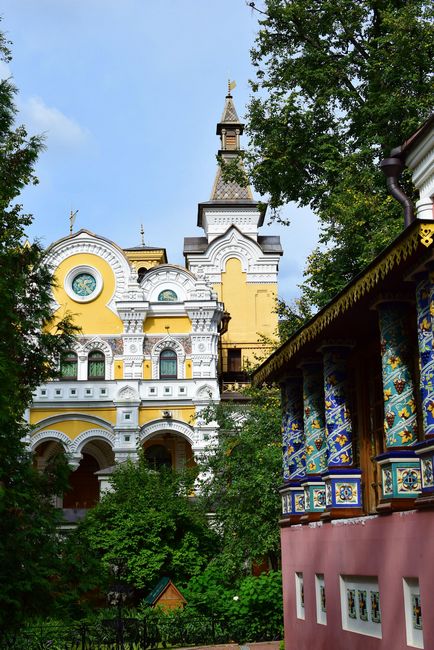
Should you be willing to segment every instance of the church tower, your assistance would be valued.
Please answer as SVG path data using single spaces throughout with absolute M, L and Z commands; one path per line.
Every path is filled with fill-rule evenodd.
M 272 337 L 276 335 L 277 321 L 276 307 L 278 266 L 282 250 L 279 236 L 259 236 L 258 231 L 263 224 L 266 206 L 255 200 L 250 185 L 224 180 L 220 165 L 236 160 L 243 172 L 240 140 L 244 127 L 238 116 L 229 87 L 221 119 L 217 126 L 216 133 L 220 138 L 219 155 L 222 161 L 217 170 L 209 201 L 199 203 L 197 225 L 203 229 L 205 236 L 184 238 L 184 249 L 187 268 L 195 274 L 200 269 L 215 290 L 230 316 L 226 331 L 221 335 L 220 370 L 223 382 L 223 393 L 234 383 L 240 384 L 247 380 L 244 370 L 264 349 L 264 344 L 260 342 L 260 336 Z

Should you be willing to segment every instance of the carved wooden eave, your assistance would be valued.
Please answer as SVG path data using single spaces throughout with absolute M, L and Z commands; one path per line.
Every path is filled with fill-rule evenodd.
M 377 290 L 381 289 L 381 283 L 395 270 L 401 267 L 409 272 L 418 264 L 422 264 L 432 258 L 432 252 L 426 250 L 432 248 L 434 241 L 434 221 L 427 221 L 417 220 L 412 223 L 360 274 L 350 283 L 327 305 L 268 358 L 253 374 L 253 380 L 255 384 L 274 381 L 284 374 L 285 366 L 289 364 L 294 355 L 302 350 L 304 346 L 318 338 L 327 327 L 360 301 L 364 296 Z

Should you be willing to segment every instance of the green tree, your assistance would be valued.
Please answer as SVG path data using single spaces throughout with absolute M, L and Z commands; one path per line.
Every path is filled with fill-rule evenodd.
M 196 472 L 187 471 L 177 472 L 164 468 L 159 471 L 151 470 L 142 453 L 137 463 L 128 462 L 120 464 L 113 476 L 113 491 L 106 494 L 98 505 L 90 511 L 75 533 L 75 539 L 84 540 L 89 552 L 101 560 L 105 567 L 120 559 L 125 563 L 127 581 L 133 587 L 143 592 L 149 591 L 162 576 L 170 576 L 178 586 L 184 586 L 191 577 L 201 572 L 218 548 L 218 537 L 210 527 L 205 513 L 193 495 Z
M 188 610 L 211 616 L 215 616 L 226 621 L 232 638 L 241 643 L 282 638 L 283 627 L 282 577 L 280 571 L 272 571 L 264 572 L 257 576 L 248 575 L 235 580 L 230 580 L 222 567 L 222 562 L 216 558 L 201 575 L 192 578 L 184 592 L 188 605 Z
M 252 60 L 257 69 L 247 120 L 247 128 L 250 138 L 250 153 L 245 159 L 256 190 L 269 197 L 272 208 L 277 208 L 290 201 L 311 206 L 320 219 L 320 245 L 307 260 L 302 299 L 308 313 L 311 307 L 322 307 L 403 229 L 402 207 L 387 194 L 385 179 L 378 167 L 379 161 L 411 135 L 431 111 L 434 101 L 433 69 L 434 49 L 433 5 L 422 0 L 323 0 L 265 0 L 249 4 L 261 12 L 260 27 L 252 54 Z M 403 177 L 403 184 L 411 196 L 412 190 L 408 177 Z
M 202 469 L 207 477 L 201 486 L 207 509 L 214 513 L 215 525 L 222 535 L 222 550 L 219 556 L 219 566 L 228 579 L 235 580 L 250 572 L 253 564 L 266 560 L 273 568 L 277 568 L 280 554 L 279 527 L 280 501 L 277 489 L 281 481 L 281 417 L 278 391 L 274 389 L 257 389 L 252 387 L 247 390 L 248 404 L 224 403 L 211 406 L 201 414 L 207 420 L 216 422 L 219 426 L 218 441 L 203 461 Z
M 33 217 L 23 213 L 21 205 L 16 200 L 21 190 L 29 183 L 35 183 L 34 166 L 42 145 L 40 137 L 29 137 L 23 126 L 15 126 L 16 109 L 14 104 L 15 88 L 10 80 L 0 80 L 0 383 L 0 584 L 0 627 L 7 628 L 17 624 L 21 618 L 48 608 L 51 594 L 51 579 L 56 563 L 56 513 L 51 504 L 51 495 L 60 491 L 66 472 L 65 463 L 60 459 L 41 474 L 32 468 L 31 459 L 22 440 L 30 432 L 23 420 L 24 411 L 31 401 L 33 392 L 40 383 L 55 376 L 58 357 L 71 343 L 74 331 L 68 315 L 61 321 L 54 321 L 52 314 L 51 295 L 52 275 L 44 260 L 44 253 L 39 244 L 25 242 L 26 229 Z M 0 58 L 8 63 L 11 56 L 6 38 L 0 32 Z

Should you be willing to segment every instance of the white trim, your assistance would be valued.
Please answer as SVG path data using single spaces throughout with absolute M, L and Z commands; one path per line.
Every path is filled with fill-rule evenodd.
M 82 346 L 82 356 L 86 355 L 88 357 L 89 353 L 95 350 L 103 352 L 105 359 L 105 380 L 109 380 L 113 379 L 113 353 L 110 345 L 99 336 L 96 336 Z M 86 359 L 86 378 L 89 382 L 94 380 L 88 377 L 88 358 Z
M 92 255 L 104 260 L 110 267 L 115 277 L 115 289 L 107 304 L 108 308 L 118 316 L 115 301 L 121 299 L 127 287 L 127 282 L 131 273 L 131 269 L 127 260 L 122 251 L 111 242 L 100 238 L 85 231 L 83 231 L 72 237 L 67 237 L 52 245 L 48 252 L 46 260 L 54 272 L 56 271 L 61 262 L 75 255 L 82 253 Z
M 145 424 L 139 431 L 138 439 L 141 444 L 150 439 L 160 432 L 174 432 L 184 437 L 192 446 L 194 443 L 194 429 L 184 422 L 177 420 L 158 420 Z
M 184 302 L 187 298 L 188 292 L 194 288 L 194 279 L 191 272 L 181 267 L 170 265 L 161 265 L 149 271 L 144 277 L 140 286 L 144 292 L 146 300 L 152 303 L 153 311 L 158 311 L 158 305 L 164 311 L 170 305 L 174 306 Z M 174 302 L 158 301 L 158 295 L 166 289 L 174 290 L 177 295 L 178 300 Z
M 296 610 L 296 614 L 297 618 L 301 620 L 305 620 L 305 602 L 304 583 L 304 579 L 303 572 L 295 572 L 295 594 Z
M 326 589 L 325 588 L 324 574 L 317 573 L 315 576 L 315 585 L 316 607 L 316 617 L 317 623 L 323 625 L 327 625 L 327 613 L 323 610 L 322 606 L 322 602 L 321 591 Z
M 186 353 L 181 343 L 170 335 L 167 335 L 155 344 L 151 350 L 152 370 L 152 379 L 160 379 L 159 366 L 160 353 L 165 349 L 172 349 L 177 355 L 177 379 L 184 379 L 185 375 L 185 363 Z
M 140 396 L 135 388 L 129 384 L 128 384 L 121 387 L 118 391 L 114 399 L 114 403 L 118 403 L 120 402 L 125 403 L 129 405 L 136 403 L 140 403 L 141 399 Z
M 413 605 L 412 600 L 413 596 L 418 596 L 420 600 L 420 593 L 419 578 L 404 577 L 402 578 L 403 584 L 404 606 L 405 611 L 406 637 L 407 645 L 411 647 L 420 648 L 424 648 L 423 629 L 419 629 L 414 627 L 413 618 Z M 423 618 L 422 620 L 422 628 L 423 628 Z
M 373 621 L 371 605 L 371 592 L 376 592 L 380 593 L 377 576 L 353 575 L 340 575 L 340 590 L 342 629 L 364 635 L 381 639 L 382 633 L 381 614 L 379 623 Z M 354 610 L 351 615 L 348 605 L 348 591 L 354 591 Z M 365 592 L 365 609 L 363 613 L 360 610 L 359 591 Z M 380 613 L 381 611 L 381 596 L 380 598 Z
M 216 401 L 219 399 L 218 392 L 216 393 L 213 387 L 209 382 L 198 388 L 194 397 L 193 398 L 194 401 L 199 401 L 208 403 Z
M 115 434 L 109 431 L 101 429 L 90 429 L 79 434 L 72 442 L 71 446 L 73 451 L 76 452 L 83 453 L 83 449 L 89 441 L 93 441 L 100 440 L 104 441 L 108 443 L 112 450 L 115 444 Z
M 60 431 L 56 430 L 47 430 L 45 431 L 41 431 L 35 434 L 32 434 L 30 438 L 30 449 L 33 453 L 40 444 L 49 441 L 53 441 L 60 442 L 65 449 L 66 452 L 71 453 L 73 452 L 71 439 L 64 433 Z
M 263 253 L 259 245 L 251 238 L 241 233 L 236 226 L 231 226 L 225 233 L 212 241 L 204 253 L 189 254 L 187 258 L 189 267 L 194 274 L 201 266 L 208 282 L 213 284 L 222 282 L 222 274 L 225 270 L 227 261 L 232 258 L 240 260 L 242 272 L 246 274 L 246 283 L 256 283 L 273 284 L 277 282 L 277 278 L 280 256 L 273 253 Z

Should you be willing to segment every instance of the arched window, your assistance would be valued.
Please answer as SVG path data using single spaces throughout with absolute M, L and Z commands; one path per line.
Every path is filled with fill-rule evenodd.
M 149 464 L 152 469 L 156 470 L 162 467 L 172 467 L 172 459 L 170 451 L 162 445 L 155 444 L 147 448 L 144 453 L 145 457 Z
M 174 291 L 170 289 L 166 289 L 166 290 L 161 291 L 159 295 L 158 296 L 158 301 L 162 301 L 166 302 L 167 301 L 175 301 L 179 300 L 177 295 Z
M 175 351 L 171 349 L 164 349 L 160 354 L 159 364 L 160 368 L 160 379 L 177 379 L 177 356 Z
M 140 267 L 137 272 L 138 274 L 138 283 L 142 283 L 141 282 L 146 274 L 148 269 L 145 267 Z
M 89 353 L 88 358 L 88 380 L 100 380 L 105 379 L 105 356 L 102 352 L 98 350 L 94 350 Z
M 67 351 L 62 357 L 60 363 L 60 375 L 62 379 L 66 379 L 73 380 L 77 379 L 78 359 L 77 354 L 71 351 Z

